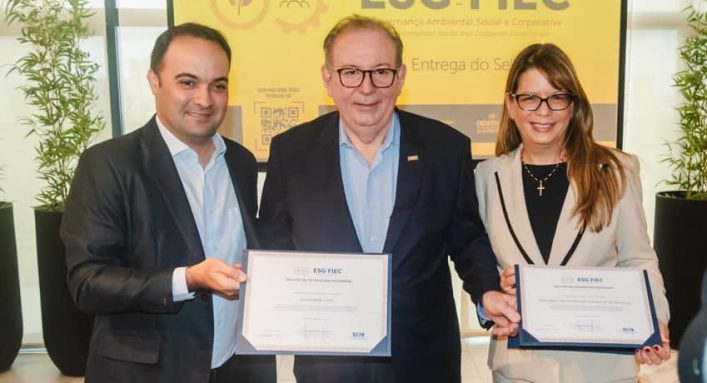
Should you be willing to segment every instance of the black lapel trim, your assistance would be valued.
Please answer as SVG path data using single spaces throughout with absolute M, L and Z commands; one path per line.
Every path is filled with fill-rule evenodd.
M 560 265 L 564 266 L 567 264 L 574 253 L 581 239 L 582 238 L 586 228 L 586 223 L 585 223 L 580 230 L 575 239 L 571 247 L 566 255 Z
M 528 264 L 533 265 L 534 263 L 522 246 L 514 231 L 510 221 L 501 187 L 500 180 L 497 171 L 494 174 L 499 195 L 505 220 L 509 231 L 516 245 L 524 258 Z
M 160 191 L 167 207 L 171 214 L 189 249 L 186 253 L 191 261 L 198 262 L 205 258 L 203 248 L 196 224 L 185 192 L 169 150 L 161 135 L 154 118 L 143 129 L 141 148 L 144 160 L 143 167 L 153 178 L 156 186 Z
M 419 197 L 423 177 L 425 170 L 426 154 L 421 140 L 417 132 L 420 128 L 412 116 L 396 109 L 400 124 L 400 137 L 399 160 L 396 188 L 396 198 L 389 222 L 384 247 L 384 252 L 392 253 L 395 246 L 400 238 Z
M 500 180 L 497 172 L 495 172 L 496 183 L 500 199 L 505 220 L 509 231 L 517 247 L 528 264 L 532 265 L 535 263 L 530 258 L 522 246 L 513 229 L 510 221 L 501 187 Z M 565 266 L 569 261 L 576 250 L 586 229 L 586 224 L 584 224 L 578 233 L 572 245 L 563 259 L 560 266 Z

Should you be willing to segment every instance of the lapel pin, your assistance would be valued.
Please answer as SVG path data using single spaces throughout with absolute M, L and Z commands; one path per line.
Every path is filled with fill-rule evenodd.
M 419 156 L 417 155 L 411 155 L 407 156 L 407 162 L 415 161 L 419 160 Z

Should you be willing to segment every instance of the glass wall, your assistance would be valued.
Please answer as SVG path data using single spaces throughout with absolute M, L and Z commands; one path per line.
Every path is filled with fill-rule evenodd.
M 23 81 L 16 73 L 6 74 L 8 69 L 7 65 L 13 63 L 27 52 L 28 48 L 16 42 L 16 38 L 20 29 L 15 25 L 8 26 L 3 19 L 0 29 L 0 51 L 3 52 L 0 62 L 0 105 L 0 164 L 5 166 L 4 180 L 0 180 L 0 185 L 5 191 L 0 198 L 13 202 L 17 244 L 25 338 L 22 342 L 32 344 L 41 342 L 41 313 L 39 307 L 39 292 L 37 270 L 33 207 L 37 205 L 35 198 L 43 184 L 35 176 L 36 165 L 34 159 L 36 140 L 32 137 L 25 137 L 28 132 L 27 127 L 21 124 L 21 119 L 31 114 L 34 110 L 27 106 L 19 87 L 23 86 Z M 101 67 L 97 75 L 98 110 L 109 119 L 108 87 L 106 65 L 106 50 L 103 32 L 102 11 L 91 19 L 91 25 L 97 34 L 82 43 L 83 47 Z M 110 130 L 106 129 L 96 140 L 100 141 L 110 137 Z M 5 0 L 0 2 L 0 9 L 5 10 Z
M 42 344 L 41 323 L 33 209 L 37 204 L 35 197 L 43 183 L 35 177 L 34 148 L 37 142 L 31 137 L 25 137 L 28 131 L 21 123 L 22 118 L 32 113 L 32 109 L 27 106 L 19 89 L 24 81 L 14 73 L 6 75 L 7 65 L 12 63 L 27 52 L 27 48 L 16 41 L 19 31 L 17 25 L 7 25 L 3 16 L 0 25 L 0 50 L 3 54 L 0 59 L 0 117 L 0 166 L 5 166 L 4 179 L 0 179 L 0 188 L 4 189 L 4 193 L 0 192 L 0 200 L 7 200 L 13 203 L 18 252 L 24 328 L 25 335 L 23 341 L 25 345 Z M 165 0 L 118 0 L 120 26 L 117 31 L 119 59 L 119 82 L 122 92 L 122 117 L 126 132 L 140 127 L 150 118 L 154 111 L 153 100 L 145 78 L 149 64 L 149 54 L 155 38 L 167 25 Z M 97 13 L 89 20 L 94 36 L 83 42 L 83 46 L 101 67 L 97 75 L 98 111 L 103 114 L 108 122 L 106 129 L 97 137 L 96 143 L 112 137 L 112 129 L 110 125 L 110 99 L 108 85 L 107 55 L 104 4 L 104 0 L 91 0 Z M 7 0 L 0 0 L 0 9 L 5 10 Z
M 120 84 L 123 129 L 124 134 L 142 127 L 154 113 L 154 99 L 150 91 L 146 77 L 149 66 L 151 49 L 157 36 L 167 27 L 166 0 L 118 0 L 116 5 L 119 11 L 120 26 L 117 31 L 118 61 Z

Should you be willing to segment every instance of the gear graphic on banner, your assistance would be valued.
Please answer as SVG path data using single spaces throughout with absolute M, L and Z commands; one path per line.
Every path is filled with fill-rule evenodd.
M 284 13 L 284 16 L 276 18 L 276 23 L 281 27 L 283 32 L 288 33 L 295 31 L 302 34 L 311 26 L 319 26 L 319 18 L 322 13 L 327 11 L 327 7 L 323 0 L 281 0 L 279 3 L 280 10 L 284 12 L 280 12 L 281 16 Z

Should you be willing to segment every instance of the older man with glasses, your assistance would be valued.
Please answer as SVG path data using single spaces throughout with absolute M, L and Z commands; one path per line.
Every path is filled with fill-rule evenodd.
M 296 356 L 294 371 L 298 382 L 460 382 L 460 338 L 448 264 L 449 256 L 482 314 L 499 325 L 493 331 L 499 335 L 513 332 L 519 319 L 511 298 L 499 292 L 499 279 L 489 242 L 478 214 L 469 139 L 443 123 L 396 109 L 395 103 L 405 81 L 406 69 L 402 62 L 403 43 L 391 24 L 376 19 L 354 15 L 337 23 L 324 40 L 325 63 L 321 69 L 324 85 L 339 110 L 296 127 L 273 138 L 260 212 L 259 225 L 265 246 L 274 249 L 392 254 L 392 357 Z

